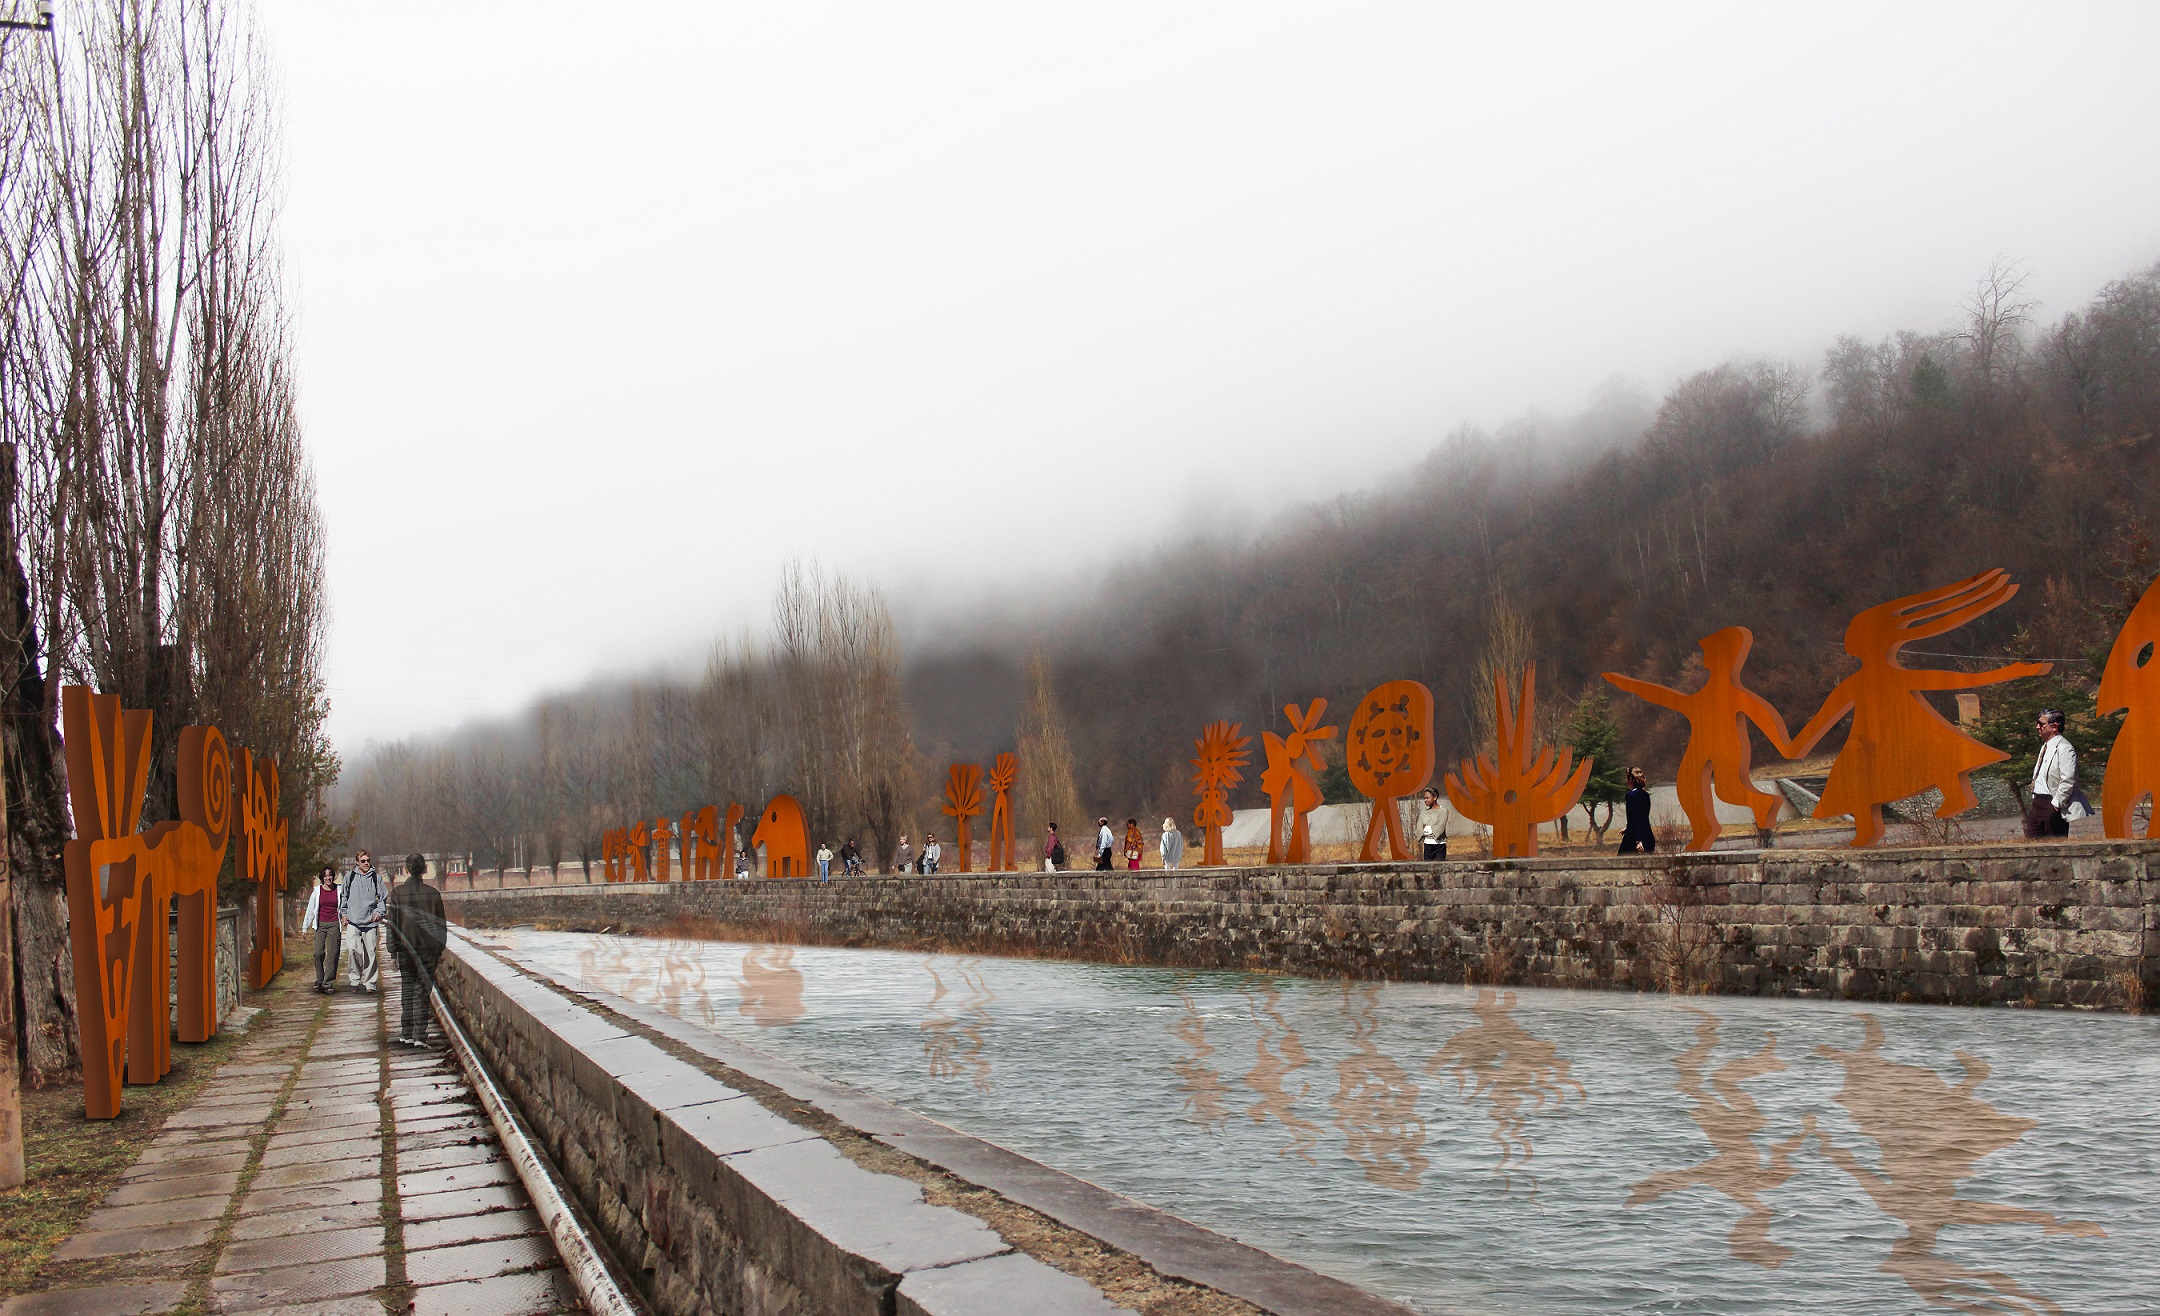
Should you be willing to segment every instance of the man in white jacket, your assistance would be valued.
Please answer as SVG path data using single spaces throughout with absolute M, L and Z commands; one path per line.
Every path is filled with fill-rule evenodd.
M 2036 762 L 2024 824 L 2024 834 L 2027 839 L 2049 839 L 2068 837 L 2069 819 L 2064 812 L 2077 785 L 2076 754 L 2067 737 L 2062 734 L 2066 717 L 2060 710 L 2042 710 L 2037 724 L 2042 743 Z

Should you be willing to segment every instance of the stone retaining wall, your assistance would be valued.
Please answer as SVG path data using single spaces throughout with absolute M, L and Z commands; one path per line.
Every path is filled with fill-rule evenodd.
M 2153 915 L 2160 841 L 1913 849 L 1748 851 L 1635 858 L 1572 858 L 1278 868 L 598 885 L 447 894 L 452 918 L 472 926 L 552 925 L 573 928 L 748 937 L 821 944 L 927 948 L 1362 978 L 1816 996 L 1931 1003 L 2137 1007 L 2160 990 L 2160 930 Z

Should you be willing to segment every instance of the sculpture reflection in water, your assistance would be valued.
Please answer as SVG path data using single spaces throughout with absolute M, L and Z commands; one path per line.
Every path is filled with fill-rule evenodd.
M 1974 1174 L 1977 1160 L 2020 1141 L 2037 1122 L 1999 1111 L 1974 1094 L 1992 1071 L 1986 1062 L 1963 1051 L 1954 1052 L 1966 1075 L 1953 1087 L 1931 1068 L 1894 1062 L 1880 1054 L 1885 1034 L 1877 1018 L 1863 1013 L 1864 1041 L 1855 1051 L 1819 1046 L 1815 1053 L 1842 1066 L 1846 1082 L 1834 1099 L 1880 1150 L 1875 1168 L 1820 1132 L 1814 1136 L 1822 1154 L 1853 1178 L 1881 1209 L 1907 1227 L 1880 1269 L 1899 1278 L 1929 1304 L 1971 1313 L 2060 1313 L 2062 1308 L 1999 1272 L 1972 1269 L 1934 1254 L 1941 1229 L 1950 1225 L 2037 1225 L 2048 1235 L 2106 1236 L 2103 1228 L 2088 1221 L 2066 1221 L 2042 1211 L 1957 1197 L 1957 1185 Z
M 657 1007 L 678 1018 L 707 1025 L 718 1023 L 708 984 L 709 976 L 705 958 L 710 948 L 704 943 L 693 941 L 660 942 L 657 957 L 643 945 L 633 947 L 616 944 L 582 950 L 577 957 L 577 977 L 581 985 L 602 990 Z
M 1336 1127 L 1344 1135 L 1346 1155 L 1361 1167 L 1367 1180 L 1377 1186 L 1414 1192 L 1430 1163 L 1421 1151 L 1427 1139 L 1426 1126 L 1417 1109 L 1420 1088 L 1407 1072 L 1378 1049 L 1376 1042 L 1378 989 L 1373 984 L 1344 985 L 1343 1012 L 1350 1029 L 1351 1053 L 1337 1062 L 1338 1089 L 1331 1102 L 1336 1114 Z
M 1258 1030 L 1256 1066 L 1245 1076 L 1245 1084 L 1262 1097 L 1246 1110 L 1252 1122 L 1263 1125 L 1272 1117 L 1290 1134 L 1291 1142 L 1278 1150 L 1278 1158 L 1294 1154 L 1315 1165 L 1309 1149 L 1318 1143 L 1320 1128 L 1295 1114 L 1295 1102 L 1310 1093 L 1310 1083 L 1303 1083 L 1295 1097 L 1288 1092 L 1284 1080 L 1310 1063 L 1298 1035 L 1279 1012 L 1279 993 L 1273 983 L 1264 980 L 1242 988 Z
M 1168 1030 L 1188 1048 L 1188 1053 L 1171 1065 L 1187 1095 L 1181 1108 L 1195 1122 L 1212 1131 L 1219 1129 L 1228 1121 L 1227 1088 L 1219 1072 L 1208 1062 L 1216 1050 L 1207 1040 L 1205 1021 L 1188 991 L 1180 988 L 1176 993 L 1183 1007 L 1183 1014 Z
M 1494 1171 L 1511 1190 L 1519 1174 L 1534 1194 L 1537 1180 L 1526 1172 L 1535 1150 L 1528 1135 L 1525 1114 L 1563 1107 L 1571 1090 L 1577 1101 L 1587 1100 L 1584 1087 L 1571 1076 L 1571 1064 L 1557 1054 L 1557 1047 L 1528 1033 L 1514 1018 L 1517 994 L 1480 988 L 1472 1009 L 1480 1022 L 1453 1035 L 1424 1067 L 1430 1075 L 1452 1073 L 1471 1100 L 1486 1099 L 1493 1127 L 1490 1136 L 1501 1152 Z
M 801 972 L 794 967 L 794 947 L 769 945 L 752 947 L 744 953 L 738 984 L 741 996 L 739 1013 L 761 1027 L 785 1026 L 798 1022 L 804 1014 L 802 999 L 804 981 Z
M 1761 1198 L 1793 1177 L 1791 1156 L 1816 1130 L 1813 1116 L 1804 1117 L 1800 1131 L 1763 1149 L 1752 1140 L 1770 1124 L 1742 1083 L 1790 1068 L 1776 1054 L 1776 1036 L 1769 1033 L 1759 1051 L 1709 1068 L 1718 1043 L 1720 1020 L 1709 1012 L 1689 1007 L 1699 1018 L 1694 1044 L 1673 1060 L 1680 1076 L 1675 1087 L 1694 1103 L 1690 1115 L 1710 1143 L 1714 1154 L 1695 1166 L 1654 1174 L 1635 1185 L 1624 1205 L 1632 1208 L 1693 1187 L 1708 1187 L 1747 1209 L 1728 1236 L 1732 1256 L 1774 1270 L 1795 1254 L 1768 1237 L 1773 1211 Z
M 972 960 L 959 961 L 949 967 L 967 993 L 949 1005 L 945 1002 L 951 993 L 935 959 L 924 964 L 934 983 L 929 1006 L 931 1017 L 919 1025 L 929 1074 L 938 1078 L 968 1074 L 976 1090 L 987 1091 L 992 1087 L 984 1031 L 993 1021 L 987 1007 L 997 999 Z

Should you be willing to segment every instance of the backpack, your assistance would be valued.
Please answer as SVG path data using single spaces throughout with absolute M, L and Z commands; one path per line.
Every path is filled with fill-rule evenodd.
M 1062 865 L 1067 861 L 1066 850 L 1061 840 L 1054 845 L 1051 854 L 1052 861 L 1057 864 Z

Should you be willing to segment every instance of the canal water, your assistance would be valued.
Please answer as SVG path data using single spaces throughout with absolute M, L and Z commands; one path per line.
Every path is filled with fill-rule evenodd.
M 480 934 L 522 959 L 669 1013 L 1421 1311 L 1476 1313 L 2154 1313 L 2160 1295 L 2160 1020 L 2065 1013 L 1366 983 L 1041 961 L 519 931 Z

